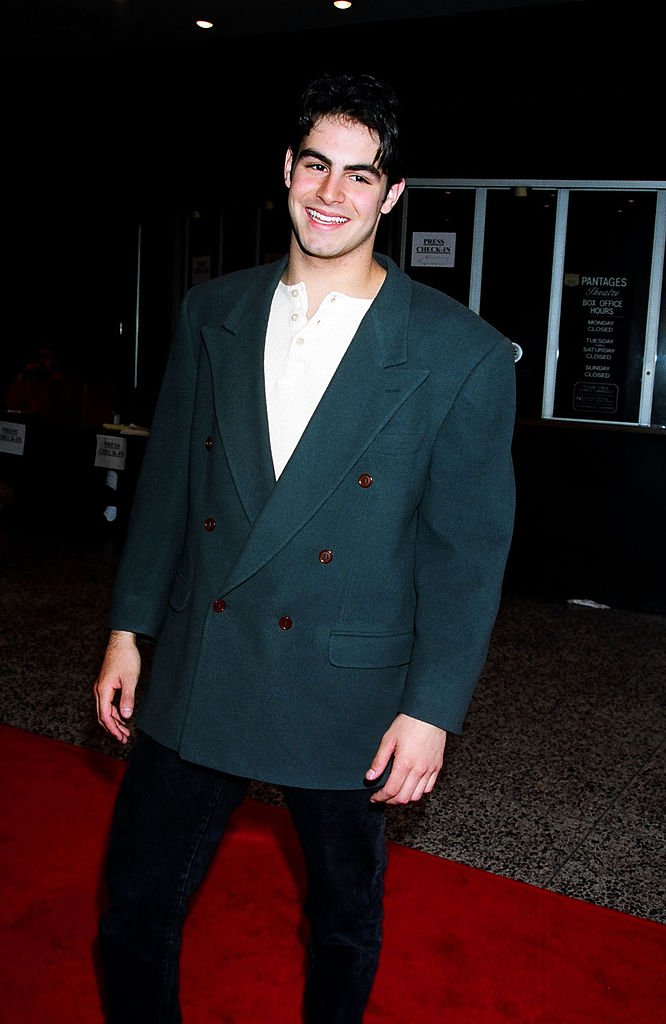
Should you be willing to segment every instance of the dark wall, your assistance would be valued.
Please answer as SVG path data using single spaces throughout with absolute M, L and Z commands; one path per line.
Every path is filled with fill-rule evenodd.
M 14 352 L 33 344 L 33 334 L 48 333 L 85 360 L 107 349 L 108 337 L 92 338 L 90 329 L 124 284 L 129 237 L 137 220 L 213 204 L 242 211 L 265 199 L 283 203 L 281 173 L 288 112 L 304 81 L 327 67 L 371 70 L 391 80 L 404 99 L 408 175 L 449 177 L 650 178 L 657 175 L 663 91 L 651 59 L 658 37 L 637 8 L 575 2 L 331 30 L 227 41 L 201 36 L 195 44 L 67 56 L 58 60 L 20 58 L 10 70 L 15 80 L 6 129 L 13 140 L 4 199 L 13 247 L 8 275 L 17 315 L 9 329 Z
M 321 34 L 289 32 L 277 36 L 228 41 L 203 37 L 195 44 L 73 58 L 56 66 L 23 70 L 40 81 L 30 110 L 39 139 L 34 138 L 51 174 L 62 173 L 66 189 L 91 190 L 95 197 L 140 204 L 220 194 L 220 190 L 269 189 L 279 183 L 286 115 L 302 84 L 313 74 L 334 67 L 372 70 L 394 82 L 404 101 L 411 176 L 653 177 L 657 171 L 658 130 L 649 131 L 650 117 L 662 110 L 655 35 L 641 11 L 592 3 L 576 2 L 441 18 L 344 27 Z
M 0 381 L 3 388 L 36 345 L 54 344 L 74 374 L 102 383 L 129 379 L 127 338 L 118 338 L 118 322 L 132 318 L 137 223 L 148 225 L 144 285 L 151 340 L 147 349 L 155 369 L 164 359 L 181 282 L 173 276 L 183 219 L 194 207 L 223 210 L 233 225 L 231 243 L 248 263 L 257 205 L 284 202 L 281 174 L 288 111 L 306 79 L 325 69 L 367 69 L 391 80 L 403 98 L 410 177 L 651 179 L 658 175 L 664 88 L 657 78 L 657 31 L 637 5 L 614 10 L 607 4 L 575 2 L 332 30 L 322 34 L 293 32 L 228 42 L 203 37 L 194 45 L 99 53 L 56 60 L 20 58 L 11 69 L 14 87 L 7 128 L 12 141 L 4 205 L 10 243 L 6 313 Z M 650 557 L 640 509 L 648 505 L 652 516 L 666 517 L 665 497 L 654 492 L 662 439 L 581 430 L 582 445 L 542 428 L 517 435 L 516 452 L 520 506 L 510 583 L 565 596 L 574 588 L 603 590 L 615 602 L 656 607 L 664 599 L 660 578 L 644 587 L 629 570 Z M 590 521 L 611 523 L 604 545 L 615 551 L 622 571 L 603 584 L 604 562 L 594 546 L 572 552 L 567 522 L 576 524 L 575 543 L 582 545 Z M 122 411 L 139 423 L 149 418 L 152 394 Z M 591 464 L 597 465 L 592 490 L 585 482 Z

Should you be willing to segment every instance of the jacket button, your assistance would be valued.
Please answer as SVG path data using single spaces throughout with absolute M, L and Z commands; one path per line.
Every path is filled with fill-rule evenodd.
M 224 599 L 216 599 L 213 603 L 212 607 L 214 612 L 219 613 L 224 611 L 226 607 L 226 603 Z
M 284 616 L 279 619 L 279 627 L 283 630 L 287 630 L 291 629 L 293 624 L 292 619 L 288 616 Z
M 364 473 L 359 476 L 358 480 L 358 484 L 363 488 L 368 488 L 373 484 L 373 479 L 371 475 L 367 473 Z
M 204 444 L 206 449 L 210 450 L 213 447 L 214 443 L 214 439 L 210 436 L 208 436 L 205 440 Z
M 207 517 L 204 522 L 204 529 L 210 532 L 216 529 L 216 520 L 212 517 Z
M 325 549 L 319 552 L 319 561 L 323 564 L 329 564 L 333 559 L 333 552 L 329 549 Z

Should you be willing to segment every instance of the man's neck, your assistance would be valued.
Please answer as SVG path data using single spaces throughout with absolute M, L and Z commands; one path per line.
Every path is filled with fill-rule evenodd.
M 281 279 L 287 285 L 301 282 L 305 284 L 308 300 L 308 317 L 312 316 L 326 295 L 335 291 L 357 298 L 374 299 L 386 276 L 386 270 L 371 256 L 363 260 L 343 257 L 329 260 L 309 257 L 292 242 L 286 267 Z

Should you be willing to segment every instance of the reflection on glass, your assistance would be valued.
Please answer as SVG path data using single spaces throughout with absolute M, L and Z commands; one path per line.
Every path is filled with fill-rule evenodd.
M 520 347 L 522 354 L 516 366 L 517 382 L 517 412 L 520 417 L 537 418 L 541 415 L 556 204 L 556 193 L 552 190 L 525 190 L 489 190 L 487 202 L 480 314 Z

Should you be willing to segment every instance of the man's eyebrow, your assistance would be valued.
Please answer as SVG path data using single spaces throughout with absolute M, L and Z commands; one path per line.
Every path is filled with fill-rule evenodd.
M 360 163 L 356 164 L 345 165 L 344 171 L 355 171 L 367 173 L 378 180 L 382 178 L 382 172 L 373 164 Z M 298 155 L 298 161 L 304 158 L 315 159 L 332 167 L 332 160 L 313 148 L 303 148 Z

